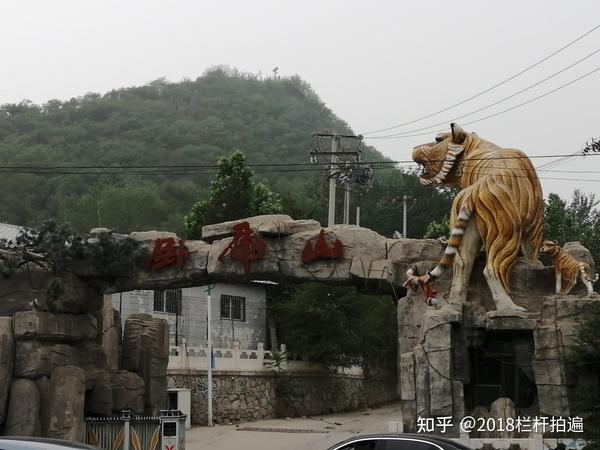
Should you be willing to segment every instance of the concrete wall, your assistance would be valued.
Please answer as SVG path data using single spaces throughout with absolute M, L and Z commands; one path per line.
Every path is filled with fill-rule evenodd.
M 217 371 L 213 373 L 213 422 L 223 424 L 280 417 L 311 415 L 355 410 L 374 407 L 397 400 L 395 385 L 396 381 L 392 379 L 366 379 L 362 377 L 320 374 L 281 374 L 258 372 L 238 372 Z M 207 378 L 204 371 L 169 371 L 168 382 L 170 388 L 188 388 L 192 390 L 192 404 L 191 408 L 192 424 L 206 425 L 207 419 Z
M 211 310 L 213 329 L 213 347 L 232 347 L 234 340 L 239 342 L 241 348 L 256 349 L 259 342 L 264 342 L 266 337 L 266 301 L 265 288 L 257 285 L 241 285 L 217 284 L 211 294 Z M 204 287 L 182 288 L 182 313 L 177 319 L 178 323 L 176 326 L 176 313 L 153 312 L 154 300 L 154 292 L 149 290 L 142 290 L 119 293 L 112 296 L 113 305 L 115 309 L 120 310 L 123 324 L 130 314 L 139 313 L 151 314 L 155 317 L 167 320 L 171 334 L 171 345 L 175 345 L 177 335 L 181 345 L 181 339 L 185 338 L 186 344 L 190 346 L 206 345 L 206 339 L 207 295 Z M 241 296 L 246 298 L 246 318 L 245 322 L 227 319 L 221 319 L 221 295 Z

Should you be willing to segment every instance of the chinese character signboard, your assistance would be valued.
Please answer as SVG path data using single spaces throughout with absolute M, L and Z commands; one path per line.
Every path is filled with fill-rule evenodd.
M 227 256 L 234 260 L 241 262 L 244 268 L 245 274 L 249 274 L 253 262 L 264 257 L 266 253 L 267 246 L 266 242 L 255 233 L 250 227 L 248 222 L 242 222 L 233 226 L 233 239 L 220 255 L 217 260 L 222 261 Z
M 173 266 L 178 269 L 182 269 L 189 254 L 189 252 L 182 239 L 176 241 L 173 237 L 156 239 L 153 251 L 150 257 L 145 264 L 146 268 L 157 271 L 168 267 Z
M 331 247 L 327 244 L 325 236 L 323 228 L 314 244 L 310 241 L 306 243 L 305 247 L 302 253 L 302 263 L 308 263 L 322 259 L 339 259 L 343 257 L 343 244 L 339 239 L 335 239 Z

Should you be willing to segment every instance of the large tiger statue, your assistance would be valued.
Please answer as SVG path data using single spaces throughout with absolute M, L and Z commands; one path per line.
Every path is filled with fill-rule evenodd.
M 412 156 L 414 161 L 421 165 L 420 182 L 426 186 L 453 186 L 461 189 L 453 201 L 450 222 L 450 235 L 444 255 L 435 268 L 422 277 L 414 277 L 409 282 L 416 286 L 432 282 L 454 263 L 452 285 L 449 296 L 450 301 L 466 301 L 467 289 L 474 262 L 483 243 L 486 253 L 485 277 L 498 310 L 526 310 L 514 303 L 509 286 L 509 280 L 511 269 L 520 255 L 533 262 L 538 261 L 538 252 L 542 245 L 543 219 L 543 196 L 540 183 L 532 163 L 522 151 L 513 149 L 505 149 L 480 138 L 474 133 L 468 133 L 453 123 L 450 131 L 436 136 L 435 142 L 420 145 L 414 148 Z M 455 261 L 456 253 L 460 257 Z

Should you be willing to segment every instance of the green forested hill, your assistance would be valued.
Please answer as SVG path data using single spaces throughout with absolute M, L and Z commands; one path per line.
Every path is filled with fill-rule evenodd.
M 40 106 L 27 101 L 0 106 L 0 187 L 3 193 L 0 199 L 0 221 L 23 225 L 34 226 L 51 217 L 84 232 L 99 224 L 125 232 L 135 229 L 158 229 L 183 230 L 183 216 L 208 189 L 214 168 L 190 170 L 191 166 L 215 164 L 219 158 L 236 150 L 244 151 L 249 164 L 307 162 L 312 132 L 328 128 L 341 133 L 351 132 L 348 126 L 331 112 L 307 84 L 298 77 L 260 80 L 254 76 L 220 68 L 209 71 L 197 80 L 174 83 L 158 80 L 145 86 L 119 89 L 103 94 L 91 94 L 65 101 L 52 100 Z M 282 195 L 287 209 L 292 215 L 309 214 L 323 221 L 325 213 L 324 178 L 321 172 L 256 173 L 259 177 Z M 400 208 L 391 200 L 394 193 L 400 194 L 405 183 L 414 184 L 414 177 L 405 180 L 398 171 L 385 170 L 377 178 L 382 187 L 373 191 L 365 206 L 365 214 L 381 200 L 383 210 L 400 218 Z M 178 170 L 155 168 L 131 170 L 115 175 L 110 168 L 131 165 L 182 165 Z M 387 222 L 378 226 L 380 232 L 388 233 L 398 228 L 380 214 L 373 214 L 371 221 Z M 383 156 L 371 148 L 365 148 L 365 157 L 370 160 L 382 160 Z M 443 212 L 448 202 L 442 194 L 438 209 Z M 20 166 L 19 172 L 43 171 L 43 174 L 19 173 L 10 166 Z M 386 183 L 398 189 L 387 189 Z

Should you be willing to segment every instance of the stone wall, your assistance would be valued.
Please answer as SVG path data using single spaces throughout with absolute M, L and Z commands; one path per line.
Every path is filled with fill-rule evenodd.
M 288 375 L 281 375 L 275 378 L 278 416 L 294 416 L 315 415 L 357 410 L 376 407 L 397 400 L 395 389 L 396 380 L 392 379 L 374 378 L 366 378 L 347 375 L 331 375 L 292 374 Z
M 267 375 L 263 372 L 238 372 L 214 371 L 213 376 L 213 422 L 224 424 L 273 418 L 323 414 L 374 407 L 397 400 L 395 389 L 396 381 L 391 379 L 370 379 L 346 375 L 309 374 L 271 374 Z M 168 376 L 170 388 L 187 388 L 192 390 L 191 420 L 193 424 L 205 425 L 207 421 L 207 377 L 205 371 L 172 371 Z

